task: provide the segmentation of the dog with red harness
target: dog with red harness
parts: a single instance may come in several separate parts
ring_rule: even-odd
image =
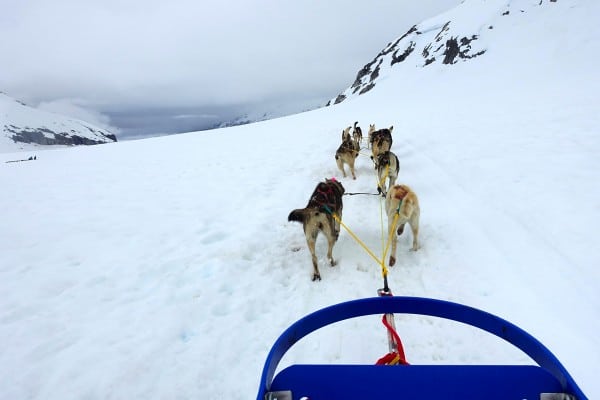
[[[288,221],[302,222],[308,247],[311,254],[313,266],[313,272],[312,281],[321,280],[315,249],[317,237],[320,231],[326,236],[328,243],[327,257],[332,267],[336,264],[332,254],[333,247],[339,236],[343,205],[342,198],[345,190],[341,183],[334,178],[331,178],[319,183],[314,190],[305,208],[292,210],[288,217]]]

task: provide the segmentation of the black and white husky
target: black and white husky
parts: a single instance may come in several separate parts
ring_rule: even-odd
[[[377,189],[379,193],[385,196],[391,187],[393,187],[399,174],[400,164],[397,156],[392,151],[386,151],[379,154],[375,161],[375,166],[377,170],[378,181],[378,185]],[[386,189],[386,180],[388,181],[387,190]]]

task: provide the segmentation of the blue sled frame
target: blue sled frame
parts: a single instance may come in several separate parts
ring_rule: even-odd
[[[430,399],[543,400],[588,400],[557,358],[539,341],[517,326],[492,314],[462,304],[427,298],[394,296],[368,298],[346,302],[331,306],[308,315],[290,326],[277,340],[271,349],[263,368],[257,400],[344,399]],[[300,339],[319,328],[347,319],[369,315],[388,313],[417,314],[443,318],[464,323],[482,329],[514,345],[534,360],[539,365],[411,365],[407,366],[302,364],[289,366],[274,376],[278,365],[285,353]]]

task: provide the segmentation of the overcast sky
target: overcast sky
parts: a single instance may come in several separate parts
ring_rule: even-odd
[[[403,34],[413,25],[459,4],[462,0],[400,0],[359,2],[334,0],[222,0],[218,1],[186,0],[19,0],[0,0],[0,90],[31,105],[81,118],[105,127],[110,127],[120,136],[195,130],[249,110],[267,110],[277,107],[298,111],[307,107],[323,104],[353,83],[359,69],[374,58],[385,45]]]

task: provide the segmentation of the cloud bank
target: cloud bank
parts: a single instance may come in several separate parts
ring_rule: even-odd
[[[283,2],[277,0],[201,2],[189,0],[161,1],[126,1],[32,0],[4,5],[0,21],[0,33],[4,39],[0,44],[4,60],[0,80],[0,89],[12,96],[34,105],[63,104],[70,102],[96,116],[102,114],[110,116],[108,123],[127,131],[119,125],[123,115],[146,113],[175,115],[188,114],[215,114],[214,109],[235,111],[241,105],[298,104],[297,108],[323,103],[352,83],[358,70],[389,42],[401,35],[412,25],[458,4],[461,0],[375,1],[359,5],[339,0],[324,2],[315,0]]]

